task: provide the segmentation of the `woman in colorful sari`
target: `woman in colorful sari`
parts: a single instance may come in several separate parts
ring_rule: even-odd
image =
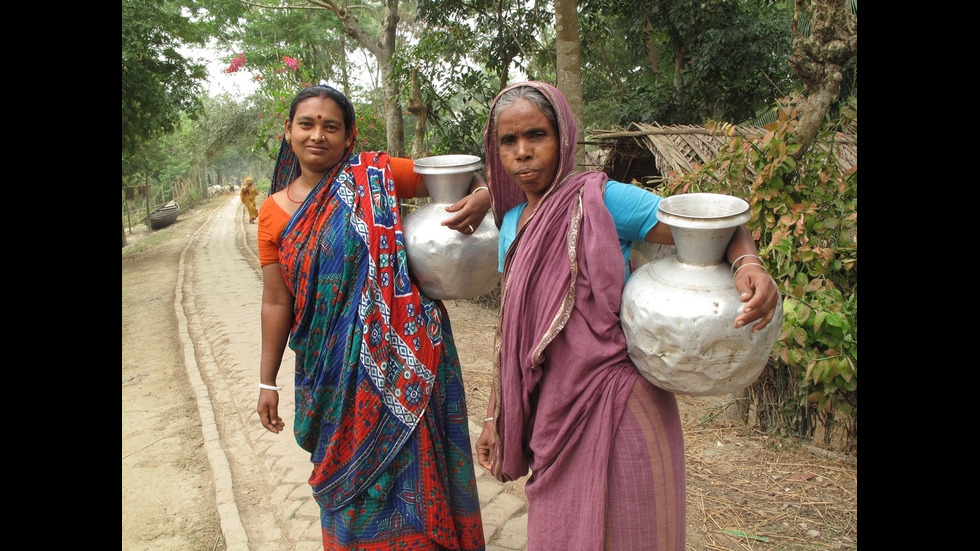
[[[657,223],[658,196],[636,186],[610,181],[603,172],[574,172],[574,153],[577,143],[575,122],[566,101],[557,88],[537,81],[506,87],[493,102],[484,137],[487,161],[487,178],[500,231],[501,307],[495,347],[494,383],[484,429],[477,442],[477,460],[500,480],[513,480],[531,472],[525,488],[528,504],[528,551],[574,550],[587,551],[605,550],[685,551],[686,493],[682,426],[675,396],[643,379],[629,358],[619,313],[632,241],[674,244],[668,227]],[[761,266],[738,271],[735,282],[745,304],[743,313],[733,321],[737,328],[756,322],[753,331],[771,322],[780,295],[758,259],[750,233],[742,225],[726,249],[729,261],[757,263]]]
[[[256,200],[259,192],[251,177],[247,177],[243,182],[243,183],[240,193],[241,202],[245,205],[249,215],[249,222],[254,224],[258,216],[258,210],[256,206]]]
[[[263,274],[261,369],[257,410],[263,427],[278,434],[285,426],[278,412],[277,374],[286,344],[295,352],[295,439],[311,456],[313,468],[309,481],[320,509],[324,549],[483,550],[484,542],[460,364],[444,304],[424,297],[408,276],[397,198],[428,194],[408,159],[390,159],[385,152],[354,152],[357,135],[353,106],[344,94],[321,84],[302,89],[291,104],[269,199],[263,202],[259,217],[258,242]],[[489,194],[478,190],[447,209],[457,213],[442,224],[465,233],[489,211]]]

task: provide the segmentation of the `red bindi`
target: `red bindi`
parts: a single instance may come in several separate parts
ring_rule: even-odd
[[[318,115],[317,118],[318,119],[322,119],[322,115]]]

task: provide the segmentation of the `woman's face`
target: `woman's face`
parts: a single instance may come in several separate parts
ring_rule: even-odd
[[[498,114],[496,129],[496,137],[501,162],[510,179],[515,183],[527,194],[529,202],[533,202],[540,198],[553,182],[559,166],[559,142],[556,130],[546,116],[530,102],[522,99]]]
[[[321,174],[328,171],[341,161],[351,140],[345,127],[341,108],[334,100],[322,97],[312,97],[298,103],[293,120],[285,122],[285,137],[290,140],[292,150],[296,155],[304,172]]]

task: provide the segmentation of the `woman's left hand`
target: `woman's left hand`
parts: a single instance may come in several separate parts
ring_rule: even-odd
[[[753,333],[762,329],[770,323],[775,315],[777,304],[782,299],[775,282],[761,265],[760,267],[740,269],[736,274],[734,282],[744,304],[743,313],[736,317],[734,326],[738,328],[757,322],[751,329]]]

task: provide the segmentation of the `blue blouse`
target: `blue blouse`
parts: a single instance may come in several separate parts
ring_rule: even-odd
[[[624,260],[629,274],[629,260],[633,241],[643,241],[646,235],[658,222],[656,214],[661,197],[639,186],[608,180],[604,196],[604,203],[611,214],[615,223]],[[527,206],[526,202],[513,208],[505,214],[499,231],[498,272],[503,272],[504,261],[506,253],[516,236],[518,222],[523,209]]]

